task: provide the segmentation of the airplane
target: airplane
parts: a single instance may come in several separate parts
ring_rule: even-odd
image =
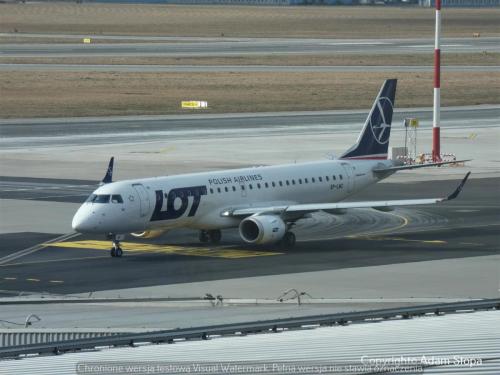
[[[72,221],[72,226],[75,231],[88,234],[102,234],[112,241],[111,257],[120,257],[124,254],[119,244],[128,232],[138,238],[153,238],[179,228],[189,228],[199,231],[199,240],[204,243],[220,243],[222,228],[238,228],[241,239],[248,244],[279,244],[289,248],[294,246],[297,237],[291,230],[299,220],[309,217],[311,213],[322,211],[335,215],[345,214],[349,209],[364,208],[373,208],[380,211],[391,211],[395,207],[434,204],[456,199],[471,173],[469,171],[454,192],[447,197],[420,199],[342,202],[346,198],[388,177],[398,171],[453,163],[443,162],[413,165],[404,165],[400,162],[388,159],[388,148],[397,83],[397,79],[388,79],[384,83],[372,106],[356,143],[338,158],[310,162],[186,174],[112,182],[114,157],[110,159],[107,172],[100,185],[79,208]]]

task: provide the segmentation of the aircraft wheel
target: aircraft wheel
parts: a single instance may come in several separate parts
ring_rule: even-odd
[[[295,245],[296,241],[296,237],[294,233],[292,232],[286,232],[282,240],[282,245],[286,248],[293,248]]]
[[[122,257],[123,253],[123,249],[122,251],[121,247],[117,247],[115,251],[115,256],[118,257]]]
[[[209,235],[210,241],[211,243],[216,244],[220,242],[222,237],[221,232],[220,230],[211,230],[210,232],[209,230]]]
[[[209,240],[209,235],[206,230],[201,230],[199,234],[199,241],[203,243],[207,243]]]
[[[116,251],[115,247],[112,247],[110,251],[111,258],[112,257],[116,257]]]

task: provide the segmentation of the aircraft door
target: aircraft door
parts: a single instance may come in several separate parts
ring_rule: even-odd
[[[139,197],[140,202],[140,217],[144,217],[149,213],[151,208],[151,204],[148,192],[142,184],[132,184],[133,187],[137,193]]]
[[[354,189],[355,180],[353,167],[348,163],[342,163],[343,170],[345,171],[346,179],[344,182],[346,186],[346,192],[351,193]]]

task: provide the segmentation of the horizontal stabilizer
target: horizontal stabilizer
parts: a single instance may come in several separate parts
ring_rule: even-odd
[[[383,168],[372,169],[374,173],[380,173],[382,174],[388,172],[395,172],[403,170],[408,170],[422,168],[430,167],[434,167],[444,165],[460,163],[463,163],[471,160],[472,159],[468,159],[466,160],[448,161],[444,162],[428,163],[422,164],[406,165]]]

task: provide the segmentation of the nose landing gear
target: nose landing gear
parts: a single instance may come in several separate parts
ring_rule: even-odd
[[[120,257],[123,255],[123,251],[120,246],[119,243],[119,241],[113,241],[113,247],[111,248],[110,255],[113,257]]]
[[[120,246],[120,242],[123,238],[124,240],[124,235],[119,235],[109,234],[107,239],[111,239],[113,244],[111,249],[110,252],[111,257],[122,257],[123,253],[123,251],[121,247]]]

